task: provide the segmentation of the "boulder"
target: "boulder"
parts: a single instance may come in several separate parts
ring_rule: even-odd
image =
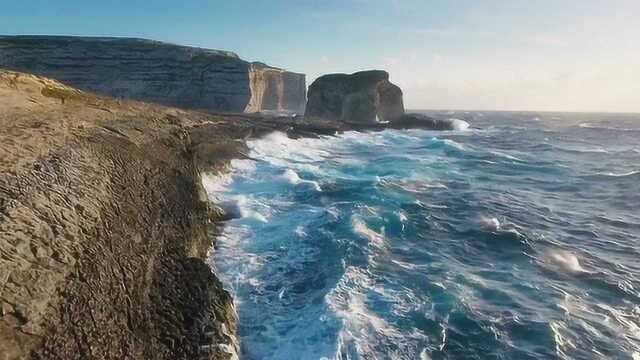
[[[307,105],[305,116],[310,117],[315,117],[358,124],[375,124],[381,122],[391,122],[401,117],[404,113],[404,108],[401,89],[389,81],[389,75],[386,71],[376,70],[358,72],[351,74],[332,74],[322,76],[314,81],[309,88]]]

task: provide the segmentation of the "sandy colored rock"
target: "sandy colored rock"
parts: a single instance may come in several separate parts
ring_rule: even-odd
[[[37,76],[0,71],[0,256],[0,359],[225,359],[235,357],[235,316],[231,298],[204,260],[212,242],[211,207],[204,200],[189,129],[196,125],[222,129],[205,141],[230,137],[224,126],[242,135],[243,129],[226,123],[224,118],[154,105],[98,97]],[[209,171],[224,167],[225,160],[216,161],[209,159]]]
[[[251,98],[244,112],[256,112],[271,111],[279,113],[285,113],[304,114],[306,102],[306,84],[304,75],[292,73],[281,69],[272,68],[260,63],[253,63],[249,68],[249,81],[251,92]]]
[[[0,67],[49,77],[79,89],[113,97],[139,100],[172,106],[216,112],[233,112],[286,111],[302,113],[306,102],[305,76],[259,63],[252,63],[242,60],[233,52],[177,45],[150,40],[129,38],[52,36],[0,36]]]

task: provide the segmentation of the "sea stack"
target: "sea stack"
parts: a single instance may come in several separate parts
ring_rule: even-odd
[[[378,70],[372,70],[346,74],[331,74],[322,76],[315,80],[309,88],[307,106],[305,116],[321,118],[357,124],[374,124],[382,122],[391,122],[400,118],[404,114],[403,95],[401,89],[389,81],[389,75],[386,71]]]
[[[53,36],[0,36],[0,68],[30,73],[55,79],[69,86],[103,95],[150,102],[189,109],[196,109],[211,112],[260,112],[265,111],[303,113],[306,99],[305,75],[291,72],[256,62],[247,62],[232,52],[177,45],[156,41],[131,38]]]

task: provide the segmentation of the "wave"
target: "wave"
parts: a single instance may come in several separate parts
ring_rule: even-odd
[[[335,359],[356,359],[360,358],[369,359],[379,358],[381,354],[392,352],[399,358],[406,359],[414,357],[417,352],[414,343],[426,341],[426,336],[418,331],[407,333],[400,330],[370,309],[368,305],[368,295],[376,292],[376,287],[371,273],[367,270],[349,265],[336,285],[324,299],[335,315],[341,322],[336,349]]]
[[[568,148],[557,146],[553,146],[553,149],[569,153],[574,153],[572,154],[581,153],[601,153],[606,154],[610,153],[610,151],[606,149],[602,148]]]
[[[523,162],[525,161],[521,159],[516,157],[502,152],[497,151],[493,150],[495,151],[489,151],[490,154],[500,157],[515,161],[519,162]]]
[[[307,236],[307,234],[305,230],[305,227],[301,225],[299,225],[295,228],[294,232],[299,238],[303,238]]]
[[[351,225],[354,233],[368,240],[371,245],[375,247],[380,248],[384,247],[385,243],[384,228],[381,229],[381,232],[377,232],[369,228],[363,220],[358,217],[352,217]]]
[[[315,191],[319,192],[323,191],[317,181],[308,180],[304,180],[299,177],[298,173],[291,169],[288,169],[280,176],[284,179],[289,183],[295,185],[301,185],[309,188]]]
[[[428,142],[426,146],[427,148],[436,149],[445,149],[461,151],[466,151],[465,147],[461,144],[453,140],[449,139],[441,139],[436,137],[432,137]]]
[[[233,218],[238,218],[253,219],[264,223],[268,223],[267,217],[257,210],[258,207],[266,208],[267,206],[244,195],[236,195],[219,202],[219,206],[224,210],[227,215]]]
[[[592,129],[597,130],[618,131],[640,131],[640,128],[621,128],[606,126],[598,125],[590,123],[586,122],[588,123],[580,123],[578,126],[581,128]]]
[[[617,178],[634,177],[638,175],[640,175],[640,170],[634,170],[636,171],[631,171],[622,173],[606,172],[600,172],[583,176],[583,177],[588,178],[613,179]]]
[[[624,253],[607,244],[586,232],[572,231],[585,227],[616,243],[618,233],[623,242],[635,242],[636,217],[605,206],[608,216],[620,219],[620,223],[589,218],[591,225],[580,222],[594,207],[582,208],[578,192],[593,184],[606,197],[617,183],[613,180],[579,179],[580,170],[603,157],[566,154],[560,151],[606,153],[637,147],[635,143],[616,142],[612,147],[564,136],[558,144],[557,137],[534,132],[532,137],[498,138],[512,133],[498,128],[504,134],[436,133],[422,130],[347,133],[319,139],[291,139],[282,133],[271,133],[267,138],[248,141],[254,161],[242,160],[243,173],[229,178],[202,178],[207,191],[229,201],[228,206],[244,218],[226,223],[222,239],[213,252],[226,284],[236,285],[235,298],[240,310],[240,334],[250,357],[331,358],[340,359],[373,358],[417,359],[446,356],[464,358],[481,355],[486,347],[503,349],[506,357],[520,357],[520,349],[536,347],[530,357],[548,358],[557,353],[552,340],[569,356],[589,358],[580,350],[567,347],[567,342],[605,344],[615,358],[627,333],[605,328],[602,335],[572,326],[575,336],[557,321],[564,315],[555,307],[557,290],[590,295],[584,302],[608,304],[617,310],[620,296],[614,287],[623,286],[630,299],[637,299],[635,250]],[[482,178],[490,172],[516,168],[536,174],[549,171],[546,163],[555,157],[578,160],[575,170],[563,172],[557,181],[575,184],[576,192],[558,195],[554,184],[547,193],[546,184],[520,172],[515,180]],[[615,166],[590,170],[603,179],[627,179],[640,173]],[[578,320],[599,331],[604,328],[600,318]],[[595,251],[611,254],[611,264],[602,264]],[[483,170],[467,159],[499,164]],[[623,334],[608,342],[608,334]],[[612,286],[599,284],[600,276]],[[616,262],[627,266],[624,273]],[[308,197],[306,192],[323,191]],[[544,159],[534,157],[544,151]],[[625,197],[624,190],[614,196]]]
[[[449,118],[451,119],[447,119],[450,121],[451,129],[455,131],[466,131],[469,129],[470,125],[468,122],[460,119],[454,118]]]
[[[283,132],[275,131],[262,138],[248,141],[247,144],[250,150],[250,157],[262,160],[277,166],[288,168],[292,167],[298,170],[305,170],[314,172],[318,170],[316,163],[323,161],[331,156],[330,152],[325,150],[326,140],[323,138],[312,138],[291,139]]]
[[[480,216],[477,221],[478,223],[483,229],[495,232],[500,230],[501,226],[501,225],[498,219],[494,217]]]
[[[430,182],[422,180],[388,180],[383,178],[378,180],[378,184],[383,187],[393,188],[397,188],[408,192],[415,193],[425,193],[434,189],[449,189],[446,185],[436,182]]]
[[[578,258],[574,253],[564,250],[557,250],[548,249],[544,254],[544,259],[543,261],[546,265],[551,266],[552,269],[563,272],[574,273],[590,273],[582,267]]]
[[[215,201],[219,201],[222,193],[226,191],[228,187],[232,182],[232,176],[229,174],[225,174],[221,175],[210,173],[202,173],[201,178],[201,182],[209,199]]]
[[[624,173],[614,173],[610,172],[605,174],[599,174],[613,177],[622,177],[631,176],[635,175],[640,174],[640,170],[635,170],[637,171],[632,171]]]

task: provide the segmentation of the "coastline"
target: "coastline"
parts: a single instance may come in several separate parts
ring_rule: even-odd
[[[203,187],[201,173],[221,174],[230,170],[230,161],[236,158],[249,158],[246,140],[279,131],[292,138],[332,135],[349,130],[378,131],[388,128],[402,128],[406,125],[371,124],[367,125],[304,117],[238,113],[214,113],[180,109],[149,103],[105,97],[78,90],[51,79],[23,73],[0,70],[1,141],[8,146],[0,164],[5,175],[0,179],[0,234],[8,240],[0,244],[2,269],[0,275],[2,315],[0,319],[0,350],[7,359],[37,358],[68,359],[96,356],[106,358],[237,359],[239,350],[235,336],[236,316],[231,297],[206,261],[208,251],[215,247],[217,227],[229,217],[220,207],[210,202]]]
[[[0,351],[5,359],[44,358],[50,359],[103,358],[237,359],[233,301],[207,263],[206,256],[215,239],[209,235],[223,215],[204,195],[200,177],[202,171],[224,172],[233,157],[240,156],[244,138],[259,132],[250,125],[221,116],[145,103],[104,98],[76,90],[49,79],[0,70],[0,99],[3,149],[0,182],[1,286]]]

